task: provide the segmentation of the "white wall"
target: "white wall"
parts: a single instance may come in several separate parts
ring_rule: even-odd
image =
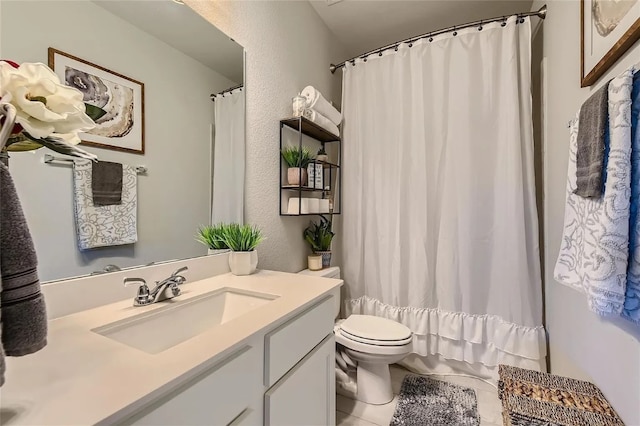
[[[331,74],[328,70],[329,63],[344,60],[347,54],[307,1],[209,1],[185,0],[188,4],[228,35],[246,48],[247,155],[245,205],[245,222],[257,225],[265,232],[267,239],[258,247],[260,268],[264,268],[292,272],[306,268],[306,256],[309,250],[302,238],[302,231],[308,224],[310,217],[279,217],[279,120],[292,115],[291,100],[304,86],[311,84],[318,88],[329,100],[339,103],[340,99],[341,73]]]
[[[147,165],[149,172],[138,179],[138,244],[100,249],[80,253],[76,247],[72,207],[72,171],[70,166],[45,165],[39,162],[46,149],[31,153],[11,153],[11,172],[16,182],[39,257],[40,278],[45,280],[81,274],[100,269],[110,263],[126,266],[206,254],[206,249],[193,238],[198,226],[209,223],[210,199],[210,126],[213,121],[213,105],[208,96],[236,84],[205,66],[94,4],[86,1],[2,1],[0,57],[23,62],[47,62],[47,47],[54,47],[145,83],[146,152],[144,156],[88,147],[103,160]]]
[[[553,278],[553,270],[559,249],[563,225],[569,137],[567,124],[594,90],[629,66],[640,61],[640,47],[638,43],[593,87],[580,89],[580,5],[578,0],[564,1],[535,1],[531,10],[536,10],[545,2],[548,7],[548,15],[534,41],[534,52],[539,51],[540,45],[548,67],[543,75],[547,87],[542,94],[547,107],[542,110],[545,118],[542,136],[545,148],[544,159],[544,210],[546,327],[549,335],[551,373],[589,380],[599,386],[627,425],[640,425],[640,328],[624,320],[604,320],[589,311],[585,296],[556,282]],[[539,68],[541,56],[533,66]]]

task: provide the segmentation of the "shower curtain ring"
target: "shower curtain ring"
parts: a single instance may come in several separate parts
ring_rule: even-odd
[[[482,27],[483,22],[481,19],[480,24],[478,28],[478,31],[482,31],[483,27],[483,25]]]
[[[501,17],[503,18],[502,20],[501,27],[505,27],[507,23],[506,22],[507,18],[505,16]]]
[[[453,28],[454,32],[453,30],[453,36],[457,36],[457,33],[458,35],[455,25]]]
[[[433,42],[433,38],[431,34],[429,34],[429,40],[428,38],[429,42]]]

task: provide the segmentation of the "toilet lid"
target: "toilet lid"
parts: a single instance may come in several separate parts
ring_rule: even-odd
[[[341,330],[345,333],[346,337],[354,336],[358,341],[387,342],[393,342],[393,344],[402,344],[413,336],[409,328],[395,321],[379,317],[367,315],[351,315],[344,321],[340,325]]]

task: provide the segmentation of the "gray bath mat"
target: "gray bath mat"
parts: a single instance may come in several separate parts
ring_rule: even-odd
[[[397,406],[389,426],[480,426],[480,417],[477,410],[477,402],[474,390],[445,382],[428,378],[423,376],[408,375],[404,378],[400,392]]]

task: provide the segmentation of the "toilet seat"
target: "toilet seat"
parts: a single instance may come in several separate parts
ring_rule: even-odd
[[[412,346],[412,342],[402,345],[389,346],[377,345],[366,343],[362,343],[351,339],[341,332],[341,330],[338,330],[334,333],[336,342],[348,349],[365,354],[384,356],[386,355],[391,356],[401,355],[405,356],[411,352]]]
[[[380,317],[368,315],[352,315],[340,324],[340,329],[346,333],[348,337],[352,337],[356,340],[364,343],[368,343],[380,345],[402,345],[412,338],[412,331],[407,327],[395,321]]]
[[[335,334],[337,342],[348,348],[359,352],[382,355],[394,355],[405,354],[410,351],[413,338],[412,332],[406,326],[391,320],[384,318],[366,315],[353,315],[336,325]]]
[[[343,329],[340,329],[340,333],[345,337],[351,340],[362,343],[377,346],[402,346],[412,342],[413,337],[411,336],[401,340],[383,340],[369,339],[354,335],[350,333]]]

